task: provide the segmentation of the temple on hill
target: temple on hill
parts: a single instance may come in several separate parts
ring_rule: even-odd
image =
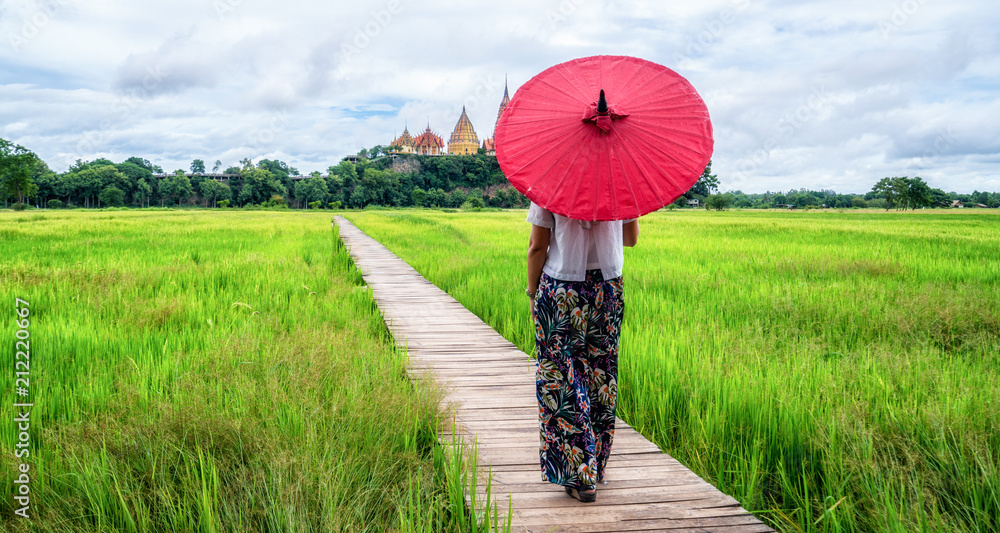
[[[472,124],[466,113],[465,107],[463,106],[462,113],[449,139],[448,150],[448,155],[471,155],[477,153],[479,146],[479,140],[475,132]]]
[[[442,138],[431,131],[429,123],[426,131],[417,137],[413,139],[413,153],[420,155],[442,155],[445,146]],[[408,133],[404,128],[404,134]]]
[[[397,147],[392,152],[400,154],[435,155],[474,155],[481,147],[488,155],[495,155],[495,144],[492,136],[483,139],[481,143],[463,105],[462,112],[451,134],[446,151],[443,139],[431,131],[429,124],[425,132],[414,138],[405,126],[402,135],[392,141],[391,146]],[[505,80],[504,94],[499,108],[494,129],[510,99],[508,88]]]
[[[415,152],[415,141],[408,131],[408,130],[404,125],[404,130],[402,134],[392,142],[391,146],[397,147],[395,153],[402,153],[407,154]]]

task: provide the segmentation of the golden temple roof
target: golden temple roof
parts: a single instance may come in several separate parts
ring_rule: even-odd
[[[471,143],[479,146],[479,140],[475,132],[472,124],[466,113],[464,105],[462,113],[450,137],[449,144],[464,143]]]

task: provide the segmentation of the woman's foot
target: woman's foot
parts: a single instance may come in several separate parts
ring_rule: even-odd
[[[596,501],[596,485],[583,485],[581,486],[565,486],[565,490],[567,494],[582,502],[588,503]]]

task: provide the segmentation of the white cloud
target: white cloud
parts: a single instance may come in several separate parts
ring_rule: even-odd
[[[191,0],[135,2],[112,0],[10,0],[0,4],[0,135],[37,151],[54,169],[63,170],[77,158],[142,156],[168,169],[187,167],[194,158],[233,164],[244,157],[277,157],[305,172],[323,169],[362,147],[387,143],[407,125],[414,134],[428,125],[446,139],[464,104],[481,138],[491,134],[506,74],[513,90],[543,69],[571,58],[597,54],[634,55],[664,64],[689,78],[708,103],[716,131],[714,165],[724,188],[757,191],[810,187],[862,193],[883,176],[918,174],[946,190],[999,189],[1000,129],[989,117],[1000,116],[1000,40],[994,31],[1000,15],[987,0],[794,1],[788,0],[719,0],[695,3],[627,2],[620,0],[521,0],[504,4],[399,0],[264,3],[250,0]]]

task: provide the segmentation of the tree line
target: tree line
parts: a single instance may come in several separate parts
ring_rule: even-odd
[[[525,207],[529,201],[510,185],[500,170],[495,157],[484,154],[456,156],[381,155],[371,159],[361,157],[329,167],[325,176],[317,171],[301,177],[298,170],[279,160],[263,159],[255,164],[248,158],[222,171],[223,177],[207,173],[203,159],[192,160],[190,172],[179,169],[164,175],[162,168],[143,158],[130,157],[118,163],[102,158],[91,161],[78,161],[63,173],[55,173],[29,150],[4,142],[0,158],[0,170],[5,200],[14,199],[17,206],[56,207],[241,206],[308,208],[363,208],[369,206],[486,207]],[[212,173],[220,172],[221,162],[217,160]]]
[[[969,195],[932,188],[920,177],[887,177],[878,181],[869,192],[862,194],[843,194],[830,190],[793,189],[786,192],[745,193],[738,190],[720,194],[710,190],[698,190],[698,185],[675,202],[674,207],[686,207],[689,199],[698,199],[699,205],[711,209],[725,209],[731,207],[748,209],[791,208],[803,209],[844,208],[870,208],[899,210],[925,208],[949,208],[959,201],[964,207],[981,206],[992,208],[1000,208],[1000,192],[975,191]]]
[[[6,205],[13,199],[16,207],[139,207],[160,206],[334,208],[363,208],[368,206],[407,207],[527,207],[529,200],[507,183],[495,157],[484,153],[466,156],[421,156],[409,154],[392,155],[386,147],[378,146],[360,151],[358,156],[329,167],[325,176],[317,170],[301,177],[298,170],[281,161],[264,159],[254,164],[249,158],[222,170],[223,162],[216,160],[210,175],[203,160],[193,159],[189,172],[179,169],[166,175],[161,167],[139,157],[130,157],[118,163],[102,158],[91,161],[77,161],[64,173],[53,172],[37,155],[23,147],[0,138],[0,190]],[[949,206],[957,200],[967,204],[1000,207],[1000,193],[980,192],[961,194],[930,188],[920,177],[884,177],[866,194],[841,194],[828,190],[797,190],[747,194],[740,191],[718,193],[719,182],[709,163],[697,183],[674,203],[674,207],[743,208],[870,208],[899,209]]]

